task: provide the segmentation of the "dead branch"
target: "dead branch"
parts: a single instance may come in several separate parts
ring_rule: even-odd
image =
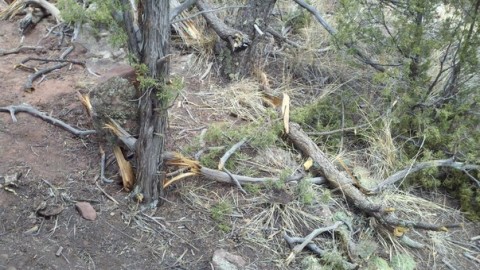
[[[235,180],[227,173],[222,171],[208,168],[201,166],[195,161],[189,160],[188,164],[196,163],[199,168],[197,174],[211,180],[224,183],[235,184]],[[117,123],[114,120],[110,119],[110,123],[106,126],[129,150],[134,151],[135,149],[136,139],[131,135]],[[279,178],[269,177],[257,178],[233,174],[231,174],[241,185],[248,184],[263,184],[280,180]],[[293,181],[300,181],[298,180],[307,181],[313,184],[322,184],[326,182],[325,178],[321,177],[310,178],[301,180],[304,176],[295,176],[286,179],[286,182]],[[164,152],[162,159],[167,163],[178,158],[178,154],[174,152]]]
[[[186,0],[180,5],[171,10],[170,11],[170,21],[173,22],[173,18],[174,19],[181,13],[187,9],[195,4],[197,0]]]
[[[445,159],[443,160],[435,160],[417,163],[412,165],[408,168],[399,171],[390,176],[386,179],[380,183],[375,188],[371,190],[374,194],[380,192],[389,186],[394,184],[399,181],[405,179],[408,175],[424,169],[435,167],[451,167],[460,170],[464,171],[469,170],[480,170],[480,165],[466,164],[461,162],[457,162],[452,159]],[[480,184],[477,181],[477,185]]]
[[[316,8],[308,4],[302,0],[294,0],[297,4],[304,8],[313,15],[316,19],[327,31],[331,35],[335,37],[337,33],[336,29],[335,29],[324,19]],[[354,44],[344,43],[345,46],[350,49],[356,54],[358,58],[366,64],[381,72],[385,72],[385,68],[381,65],[372,61],[372,60],[358,49]]]
[[[84,137],[91,134],[95,134],[97,132],[94,130],[80,130],[73,127],[60,120],[47,115],[46,113],[38,111],[38,110],[27,104],[23,104],[21,105],[12,105],[4,107],[0,107],[0,112],[9,112],[11,116],[13,122],[17,122],[15,114],[19,112],[24,112],[39,118],[49,123],[59,127],[79,137]]]
[[[21,61],[21,64],[24,64],[30,61],[35,61],[50,62],[69,63],[75,64],[80,66],[85,67],[86,64],[85,61],[74,60],[64,59],[53,59],[41,58],[33,57],[29,57]]]
[[[227,25],[214,14],[207,11],[212,9],[209,4],[202,0],[198,0],[196,3],[197,8],[201,11],[204,18],[217,34],[220,38],[228,43],[231,50],[235,51],[243,49],[250,45],[251,40],[246,34]]]
[[[294,248],[295,244],[299,244],[305,242],[306,240],[305,238],[299,237],[292,237],[288,236],[285,232],[284,236],[284,240],[289,244],[290,248]],[[322,249],[315,244],[311,242],[305,246],[305,247],[312,252],[320,257],[322,257],[328,253]],[[342,260],[342,264],[343,268],[341,269],[355,269],[359,266],[357,264],[353,264],[345,260]]]
[[[286,263],[287,265],[291,263],[294,259],[296,255],[302,251],[311,241],[320,234],[325,232],[334,230],[338,228],[338,226],[342,225],[344,223],[340,221],[337,221],[337,222],[330,226],[316,229],[309,234],[309,235],[305,237],[304,241],[300,244],[296,246],[292,249],[292,251],[288,257],[287,256]]]
[[[25,6],[33,4],[44,9],[56,19],[57,23],[63,22],[63,20],[57,7],[53,4],[45,0],[17,0],[10,5],[4,10],[0,13],[0,20],[5,20],[10,19],[21,11]]]
[[[337,170],[333,164],[326,156],[301,128],[297,123],[290,123],[290,132],[288,135],[295,145],[307,156],[312,158],[315,162],[315,164],[319,164],[320,168],[319,169],[327,179],[328,183],[334,187],[340,189],[347,198],[353,202],[356,207],[370,213],[382,211],[382,206],[371,202],[353,185],[353,181],[342,174]]]
[[[273,37],[281,42],[287,43],[288,44],[293,47],[297,48],[301,48],[301,45],[295,42],[288,39],[280,33],[274,30],[273,28],[269,27],[266,30],[266,32],[271,34]]]
[[[317,169],[325,176],[328,183],[334,188],[341,190],[344,196],[358,208],[367,214],[376,217],[383,225],[390,226],[400,226],[404,227],[438,231],[446,231],[448,227],[458,227],[462,224],[440,225],[404,220],[399,219],[392,214],[392,209],[372,202],[361,192],[354,186],[354,182],[335,168],[333,164],[327,157],[300,127],[297,123],[290,123],[290,132],[288,135],[293,142],[295,146],[299,148],[305,155],[312,158],[318,168]]]
[[[31,50],[43,50],[44,48],[40,46],[24,46],[22,45],[18,47],[13,49],[7,50],[0,50],[0,56],[4,56],[4,55],[20,53],[21,52]]]
[[[243,194],[247,194],[247,193],[242,187],[239,181],[230,171],[225,168],[222,169],[229,175],[231,179]]]
[[[238,150],[247,140],[247,138],[243,138],[242,140],[234,145],[227,151],[225,153],[220,159],[220,161],[218,165],[218,169],[221,170],[223,169],[226,162],[230,157],[230,156],[234,154],[234,152]]]

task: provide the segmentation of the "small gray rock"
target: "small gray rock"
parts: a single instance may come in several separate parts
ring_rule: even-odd
[[[96,219],[97,215],[97,214],[94,208],[92,207],[90,203],[86,202],[77,202],[75,206],[76,206],[76,208],[79,212],[81,216],[85,219],[93,221]]]
[[[237,255],[232,254],[222,249],[219,249],[214,252],[212,260],[212,264],[213,264],[215,270],[236,270],[245,269],[247,263],[246,262],[243,258]]]

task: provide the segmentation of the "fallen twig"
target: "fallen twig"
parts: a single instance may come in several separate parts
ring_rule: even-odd
[[[28,62],[29,61],[38,61],[51,62],[70,63],[83,66],[84,68],[86,64],[85,61],[72,60],[66,59],[53,59],[41,58],[33,57],[29,57],[21,61],[21,64],[24,64]]]
[[[66,63],[62,63],[42,70],[40,70],[32,74],[27,78],[27,82],[25,84],[23,88],[23,90],[27,92],[31,92],[35,90],[33,86],[33,81],[42,75],[50,72],[54,70],[62,68],[70,64]]]
[[[285,232],[284,236],[284,240],[289,244],[290,248],[294,248],[296,243],[303,243],[305,240],[305,238],[297,237],[292,237],[288,236]],[[310,242],[305,247],[312,252],[317,255],[321,257],[327,254],[327,252],[322,249],[315,244]],[[356,264],[351,263],[345,260],[342,260],[342,269],[355,269],[359,266]]]
[[[42,70],[37,71],[33,74],[29,75],[27,79],[27,81],[23,87],[24,91],[30,92],[34,90],[33,83],[33,81],[39,77],[40,76],[50,72],[54,70],[62,68],[70,64],[68,63],[61,63]],[[59,60],[63,60],[66,56],[72,52],[74,48],[73,44],[72,46],[69,47],[60,55]]]
[[[97,187],[105,196],[116,204],[119,204],[119,202],[105,191],[99,184],[98,181],[95,181],[95,184]]]
[[[296,255],[297,254],[301,252],[312,240],[320,234],[325,232],[334,230],[338,228],[339,226],[343,224],[343,222],[339,221],[337,221],[337,222],[330,226],[316,229],[309,234],[309,235],[305,237],[304,241],[300,244],[296,246],[292,249],[292,251],[288,257],[287,256],[286,263],[287,265],[291,263],[294,259]]]
[[[17,123],[17,119],[14,115],[19,112],[23,112],[28,113],[45,121],[56,126],[60,127],[69,132],[79,137],[83,137],[89,135],[97,133],[95,130],[80,130],[73,127],[60,120],[47,115],[46,113],[39,111],[31,106],[27,104],[23,104],[21,105],[12,105],[4,107],[0,107],[0,112],[9,112],[11,116],[13,122]]]
[[[24,46],[22,45],[18,47],[13,49],[7,50],[0,50],[0,56],[4,56],[4,55],[20,53],[20,52],[30,50],[42,50],[45,48],[41,46]]]
[[[243,138],[242,140],[234,145],[222,156],[218,165],[218,169],[221,170],[223,169],[226,162],[234,152],[240,148],[247,140],[247,138]]]
[[[243,194],[247,194],[247,193],[242,187],[240,183],[236,177],[232,174],[225,168],[222,169],[229,175],[232,180],[237,186],[239,189]]]
[[[105,183],[113,183],[113,180],[109,179],[105,177],[106,157],[105,151],[104,151],[102,146],[99,146],[99,149],[101,156],[100,166],[101,170],[100,175],[100,179]]]

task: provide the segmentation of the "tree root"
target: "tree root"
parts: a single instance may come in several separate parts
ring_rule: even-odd
[[[33,86],[33,81],[37,79],[39,77],[54,70],[62,68],[70,64],[66,63],[61,63],[51,67],[40,70],[28,76],[27,81],[24,86],[23,89],[23,90],[27,92],[31,92],[35,90],[35,89]]]
[[[62,68],[70,64],[68,63],[62,63],[65,62],[70,62],[72,61],[64,60],[65,57],[73,51],[74,47],[75,46],[71,46],[65,50],[60,57],[56,62],[63,62],[56,65],[37,71],[29,76],[23,88],[23,90],[27,92],[31,92],[35,90],[33,86],[33,81],[39,77],[54,70]],[[21,62],[23,64],[28,61],[29,61],[28,57],[27,59]]]
[[[39,111],[31,106],[27,104],[20,105],[12,105],[4,107],[0,107],[0,112],[9,112],[13,122],[17,123],[17,119],[15,114],[19,112],[24,112],[39,118],[49,123],[59,127],[79,137],[84,137],[96,133],[96,130],[80,130],[73,127],[60,120],[47,115],[46,113]]]

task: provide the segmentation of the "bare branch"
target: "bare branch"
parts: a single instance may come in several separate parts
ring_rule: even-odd
[[[299,5],[304,8],[309,12],[314,15],[314,16],[319,23],[326,29],[329,34],[335,37],[337,31],[322,17],[318,10],[317,10],[312,6],[301,0],[292,0],[294,1]],[[345,43],[344,45],[348,48],[352,50],[358,56],[360,60],[369,65],[378,71],[383,72],[385,72],[385,68],[381,65],[372,61],[369,57],[364,54],[356,47],[352,44]]]
[[[386,188],[386,187],[404,179],[410,174],[425,169],[435,167],[451,167],[460,170],[464,171],[469,170],[480,170],[480,165],[467,164],[460,162],[456,162],[452,159],[445,159],[443,160],[435,160],[423,162],[418,163],[414,164],[407,168],[397,172],[390,176],[375,187],[372,191],[373,193],[377,193],[381,191]]]
[[[38,110],[27,104],[20,105],[12,105],[5,107],[0,107],[0,112],[9,112],[14,123],[18,121],[14,115],[19,112],[23,112],[28,113],[41,119],[47,122],[62,128],[77,136],[82,137],[92,134],[94,134],[97,132],[94,130],[80,130],[73,127],[60,120],[47,115],[46,113],[38,111]]]
[[[140,50],[139,45],[140,41],[137,35],[137,31],[140,29],[135,29],[135,24],[133,16],[132,7],[129,0],[119,0],[121,1],[123,13],[122,14],[123,18],[122,20],[122,24],[126,33],[128,37],[128,44],[129,52],[132,53],[138,60],[140,57]],[[115,11],[112,11],[112,17],[116,18]]]
[[[172,22],[175,18],[177,16],[185,10],[187,9],[196,3],[197,0],[185,0],[183,3],[170,11],[170,21]]]

